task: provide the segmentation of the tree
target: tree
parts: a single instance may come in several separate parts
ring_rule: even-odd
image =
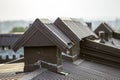
[[[0,32],[1,34],[1,30],[0,28]]]
[[[10,32],[10,33],[19,32],[25,32],[27,29],[23,27],[14,27]]]
[[[1,26],[0,28],[0,34],[2,31]]]

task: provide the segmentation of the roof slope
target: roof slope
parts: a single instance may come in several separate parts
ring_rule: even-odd
[[[17,41],[22,34],[0,34],[0,46],[10,46],[16,42],[14,41]]]
[[[83,61],[83,62],[79,64],[75,64],[68,62],[63,62],[63,71],[69,73],[69,74],[65,76],[63,75],[57,74],[53,72],[47,71],[47,70],[43,72],[42,72],[37,76],[32,79],[33,80],[107,80],[120,79],[120,69],[118,69],[104,65],[92,62],[87,61]]]
[[[120,78],[120,69],[118,68],[112,67],[98,63],[96,63],[93,61],[82,60],[82,64],[81,62],[80,64],[81,60],[79,60],[74,63],[74,64],[70,62],[64,61],[63,62],[63,71],[68,73],[68,75],[64,76],[66,75],[57,74],[59,73],[52,72],[46,69],[42,68],[39,69],[35,71],[26,73],[20,73],[23,71],[24,63],[19,63],[5,64],[1,64],[0,67],[0,79],[3,80],[119,80]]]
[[[76,19],[69,18],[65,19],[61,18],[60,18],[56,19],[56,21],[54,23],[62,32],[70,38],[73,42],[78,43],[79,43],[79,41],[83,38],[87,37],[91,35],[95,35],[89,28],[88,26],[83,24],[79,21]]]
[[[104,23],[113,33],[114,31],[114,29],[110,26],[112,25],[110,25],[105,22]]]
[[[73,43],[71,42],[70,39],[67,38],[56,26],[51,23],[43,23],[44,21],[43,22],[38,19],[36,19],[29,29],[22,35],[24,36],[21,36],[19,40],[17,40],[15,44],[13,46],[13,50],[15,51],[19,48],[23,46],[56,46],[62,50],[63,52],[67,50],[65,49],[69,49],[69,46],[71,49],[71,45],[68,45]]]
[[[14,63],[8,64],[4,63],[6,64],[0,64],[0,80],[20,80],[18,79],[22,77],[27,74],[29,73],[25,73],[15,74],[18,72],[23,72],[24,68],[23,70],[24,66],[24,63]]]
[[[106,23],[104,22],[102,23],[96,28],[94,32],[97,33],[100,31],[104,31],[108,33],[111,33],[115,31]]]
[[[74,23],[81,29],[82,32],[83,30],[83,35],[84,33],[83,38],[88,36],[93,35],[97,37],[95,33],[90,29],[86,23],[82,22],[81,23],[78,19],[74,18],[71,18]]]

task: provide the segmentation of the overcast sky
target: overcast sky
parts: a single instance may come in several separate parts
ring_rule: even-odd
[[[31,20],[37,18],[48,18],[65,17],[75,17],[87,19],[103,19],[101,20],[109,19],[114,19],[118,17],[120,18],[120,0],[0,0],[0,20],[22,20],[20,19]]]

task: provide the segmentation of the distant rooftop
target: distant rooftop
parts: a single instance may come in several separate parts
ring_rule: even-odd
[[[8,47],[15,43],[15,41],[17,41],[20,37],[22,34],[0,34],[0,46],[4,46]]]

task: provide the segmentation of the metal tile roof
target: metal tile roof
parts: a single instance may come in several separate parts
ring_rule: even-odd
[[[10,46],[15,43],[15,40],[16,42],[19,38],[19,36],[20,38],[22,34],[0,34],[0,46]]]
[[[72,44],[72,43],[69,38],[68,38],[54,25],[52,23],[48,24],[49,23],[45,21],[45,24],[43,20],[43,23],[41,19],[41,21],[38,19],[36,19],[29,29],[22,35],[24,36],[20,36],[22,37],[18,40],[16,42],[13,46],[13,50],[15,50],[15,51],[19,48],[23,46],[52,46],[54,45],[59,47],[57,48],[59,48],[63,51],[67,51],[65,50],[71,48]],[[35,36],[36,34],[36,38]]]
[[[73,42],[78,43],[79,43],[79,42],[81,39],[89,36],[92,35],[96,36],[89,28],[88,26],[80,22],[78,19],[68,18],[62,19],[64,18],[60,18],[56,19],[56,21],[54,23],[62,32],[70,38]]]

